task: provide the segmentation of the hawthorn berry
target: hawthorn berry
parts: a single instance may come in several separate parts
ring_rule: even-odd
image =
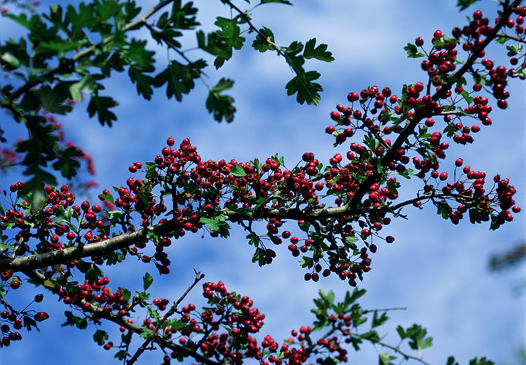
[[[49,315],[45,312],[39,312],[35,315],[34,319],[39,322],[43,321],[49,318]]]

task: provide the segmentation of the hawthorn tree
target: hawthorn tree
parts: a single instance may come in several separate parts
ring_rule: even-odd
[[[495,21],[476,10],[468,23],[448,32],[438,30],[428,39],[418,38],[406,47],[409,58],[421,58],[422,80],[397,89],[374,85],[348,94],[330,115],[332,122],[325,130],[343,150],[326,161],[318,161],[314,152],[304,151],[297,166],[287,166],[279,155],[247,162],[218,159],[205,161],[188,138],[177,141],[170,136],[149,163],[136,161],[128,167],[133,176],[112,189],[102,189],[97,202],[79,201],[67,183],[59,187],[54,173],[45,169],[48,165],[68,179],[76,174],[83,153],[78,147],[60,143],[60,128],[50,115],[71,113],[74,102],[89,96],[88,113],[109,126],[117,117],[110,109],[118,103],[104,94],[102,80],[115,72],[126,71],[139,94],[149,100],[155,87],[166,87],[167,96],[180,100],[194,88],[194,79],[202,78],[207,62],[189,58],[178,39],[197,27],[193,3],[162,1],[144,13],[132,2],[99,1],[65,9],[53,5],[48,14],[3,14],[28,29],[28,36],[2,43],[2,67],[11,79],[2,89],[1,106],[28,129],[28,139],[18,143],[15,151],[21,154],[29,181],[12,183],[2,202],[2,242],[0,246],[2,346],[17,347],[25,331],[36,327],[49,316],[37,308],[44,295],[55,295],[66,307],[65,324],[85,329],[90,324],[96,324],[94,339],[126,364],[134,364],[146,350],[160,349],[159,360],[167,363],[174,359],[208,364],[241,363],[251,358],[263,364],[347,362],[364,341],[381,347],[380,363],[387,365],[397,358],[423,361],[420,351],[433,344],[424,327],[396,328],[401,341],[407,341],[414,354],[402,351],[399,344],[384,343],[375,328],[389,320],[384,310],[363,310],[357,302],[365,290],[353,289],[337,301],[333,292],[322,292],[315,302],[316,322],[293,331],[283,345],[264,332],[264,316],[247,296],[226,289],[228,283],[206,282],[201,285],[206,304],[184,302],[187,293],[203,281],[204,273],[196,272],[194,281],[179,298],[152,298],[149,290],[154,277],[146,271],[139,292],[111,283],[103,269],[130,259],[153,264],[161,275],[170,275],[171,243],[191,233],[227,238],[233,225],[241,226],[254,250],[253,263],[270,265],[284,244],[305,270],[304,280],[315,282],[333,274],[353,286],[367,277],[379,241],[393,242],[395,238],[380,231],[395,218],[403,218],[406,206],[434,205],[441,216],[457,225],[463,217],[496,230],[521,210],[514,202],[515,190],[508,179],[471,169],[461,158],[446,159],[448,140],[464,145],[473,143],[473,135],[491,123],[492,105],[506,110],[510,80],[526,78],[521,50],[524,40],[523,17],[526,13],[518,1],[505,1]],[[285,87],[300,103],[317,104],[322,87],[315,82],[320,74],[304,69],[305,60],[333,61],[331,53],[314,39],[279,47],[270,28],[256,27],[250,11],[245,11],[229,0],[221,2],[232,9],[232,18],[217,17],[215,24],[219,29],[211,33],[196,32],[198,48],[215,56],[214,66],[221,67],[252,35],[252,46],[257,52],[275,51],[291,68],[294,76]],[[217,121],[232,121],[235,110],[232,97],[223,94],[234,82],[224,79],[211,88],[205,105]],[[128,32],[146,28],[153,39],[179,55],[160,73],[144,40],[129,38]],[[14,307],[9,298],[23,283],[43,288],[30,306]],[[506,47],[511,70],[484,55],[490,43]],[[421,180],[421,187],[402,201],[397,196],[408,178]],[[103,328],[108,322],[119,326],[123,336],[113,340]],[[273,2],[288,5],[288,1],[262,1],[258,6]],[[474,365],[491,362],[483,358],[473,360]],[[462,9],[473,1],[459,1]]]

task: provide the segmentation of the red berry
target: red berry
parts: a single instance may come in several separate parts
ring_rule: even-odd
[[[393,236],[388,236],[385,238],[386,242],[390,244],[391,243],[395,241],[393,240],[395,240]]]
[[[35,315],[34,319],[39,322],[43,321],[49,318],[49,315],[45,312],[39,312]]]
[[[420,47],[423,46],[424,42],[423,38],[419,37],[417,38],[416,38],[415,42],[416,46]]]
[[[325,130],[326,133],[329,134],[333,134],[331,133],[335,132],[335,127],[333,126],[328,126]]]
[[[348,101],[353,102],[359,100],[359,94],[355,92],[350,92],[352,93],[349,93],[347,97]]]

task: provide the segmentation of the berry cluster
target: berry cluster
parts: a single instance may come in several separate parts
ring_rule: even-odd
[[[491,125],[492,121],[488,116],[492,109],[486,96],[469,94],[458,80],[464,73],[469,72],[474,76],[473,93],[479,92],[490,85],[499,107],[506,108],[509,94],[505,89],[508,76],[525,78],[522,71],[508,70],[503,66],[495,67],[494,62],[484,57],[484,37],[494,37],[498,28],[488,27],[489,22],[479,10],[473,14],[474,20],[462,30],[456,27],[453,31],[454,38],[446,36],[438,29],[433,36],[433,48],[429,54],[418,54],[414,46],[407,48],[413,57],[427,57],[422,63],[422,69],[428,73],[427,87],[422,81],[403,88],[401,97],[395,96],[387,86],[381,90],[376,86],[348,94],[349,108],[338,104],[337,111],[331,112],[331,119],[337,122],[336,126],[327,126],[326,132],[335,136],[336,144],[341,144],[359,131],[365,134],[365,146],[352,142],[347,156],[354,166],[365,161],[374,166],[385,166],[405,177],[415,175],[424,181],[423,197],[441,197],[432,200],[440,212],[456,224],[469,209],[471,222],[491,221],[493,229],[514,218],[509,211],[520,212],[513,199],[515,192],[513,186],[508,187],[505,194],[497,187],[501,177],[494,177],[495,185],[490,189],[484,188],[486,173],[474,171],[468,166],[463,167],[463,174],[457,174],[456,169],[463,165],[463,159],[459,158],[455,161],[455,180],[440,188],[440,182],[448,180],[448,173],[439,171],[439,159],[445,159],[449,144],[443,141],[443,136],[452,137],[454,142],[464,145],[475,141],[470,133],[477,133],[481,129],[479,125],[465,126],[460,119],[467,116],[476,117],[483,126]],[[474,66],[457,72],[458,54],[456,46],[464,41],[463,51],[468,51],[468,62]],[[514,9],[519,27],[515,28],[516,36],[523,37],[522,19],[523,7]],[[441,117],[444,122],[443,132],[431,130],[438,126],[433,117]],[[469,105],[460,112],[455,110],[462,100]],[[424,46],[424,40],[419,37],[414,43],[418,48]],[[446,200],[455,200],[458,204],[455,211]],[[394,143],[386,137],[392,133],[398,134]],[[405,166],[412,160],[416,172]],[[371,178],[371,187],[377,188],[378,182]],[[419,206],[423,203],[418,198],[413,204]],[[359,102],[361,109],[353,108],[355,102]],[[369,194],[370,199],[375,202],[378,198]],[[514,23],[510,18],[507,24],[508,28]],[[435,95],[431,94],[431,86],[435,86]],[[372,176],[374,169],[365,172]],[[512,64],[517,64],[518,60],[513,58]],[[496,27],[501,27],[498,18]],[[513,46],[508,46],[509,50],[513,51]],[[503,38],[507,34],[498,34]],[[484,68],[478,69],[479,63]]]
[[[189,304],[175,312],[181,315],[179,319],[169,320],[165,318],[164,331],[159,335],[162,339],[162,346],[173,350],[170,354],[163,357],[163,362],[168,363],[173,359],[181,360],[188,355],[187,349],[192,348],[199,352],[204,358],[225,361],[238,365],[243,363],[244,359],[251,358],[259,360],[262,365],[277,364],[303,364],[313,355],[319,355],[316,363],[322,363],[326,355],[335,356],[339,361],[347,362],[347,352],[341,344],[351,342],[350,331],[352,327],[351,315],[343,312],[327,315],[327,323],[331,328],[331,336],[325,336],[315,342],[311,340],[312,327],[302,327],[298,330],[292,330],[292,336],[281,347],[271,336],[266,335],[260,343],[253,336],[261,331],[265,315],[253,306],[253,301],[246,296],[242,296],[233,292],[229,293],[222,282],[214,283],[203,284],[203,297],[208,300],[208,307],[199,312],[194,304]],[[142,327],[154,330],[157,323],[148,318],[143,321]],[[108,350],[115,346],[112,340],[103,345]],[[222,327],[228,332],[217,333]],[[122,332],[126,331],[126,327],[121,327]],[[155,300],[161,304],[162,299]],[[359,310],[356,305],[353,310]]]
[[[14,310],[10,307],[10,311],[5,310],[0,313],[0,328],[1,336],[0,347],[11,345],[11,341],[17,341],[23,339],[19,332],[11,330],[11,325],[14,330],[19,330],[24,326],[29,328],[32,324],[36,326],[35,322],[41,322],[49,318],[49,315],[45,312],[37,312],[24,310],[20,312]],[[34,298],[34,302],[39,303],[43,301],[43,294],[37,294]],[[13,288],[13,284],[11,288],[15,289],[19,286]]]

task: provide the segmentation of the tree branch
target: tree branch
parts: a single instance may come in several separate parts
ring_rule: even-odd
[[[70,247],[60,250],[14,258],[8,258],[0,259],[0,269],[4,270],[8,268],[15,272],[40,269],[82,258],[94,256],[102,256],[107,253],[131,246],[137,243],[148,241],[148,233],[152,232],[158,236],[166,235],[180,228],[179,224],[174,220],[161,223],[132,232],[125,233],[103,241]],[[336,207],[317,209],[283,208],[275,208],[245,209],[243,213],[228,209],[218,210],[215,214],[224,216],[231,220],[240,221],[274,218],[298,220],[302,219],[309,220],[319,220],[334,217],[340,217],[348,215],[363,214],[375,211],[387,211],[394,212],[399,209],[420,200],[437,198],[442,199],[450,198],[457,199],[464,199],[468,197],[458,194],[445,194],[436,190],[395,205],[380,207],[357,208],[353,210],[347,205]]]

